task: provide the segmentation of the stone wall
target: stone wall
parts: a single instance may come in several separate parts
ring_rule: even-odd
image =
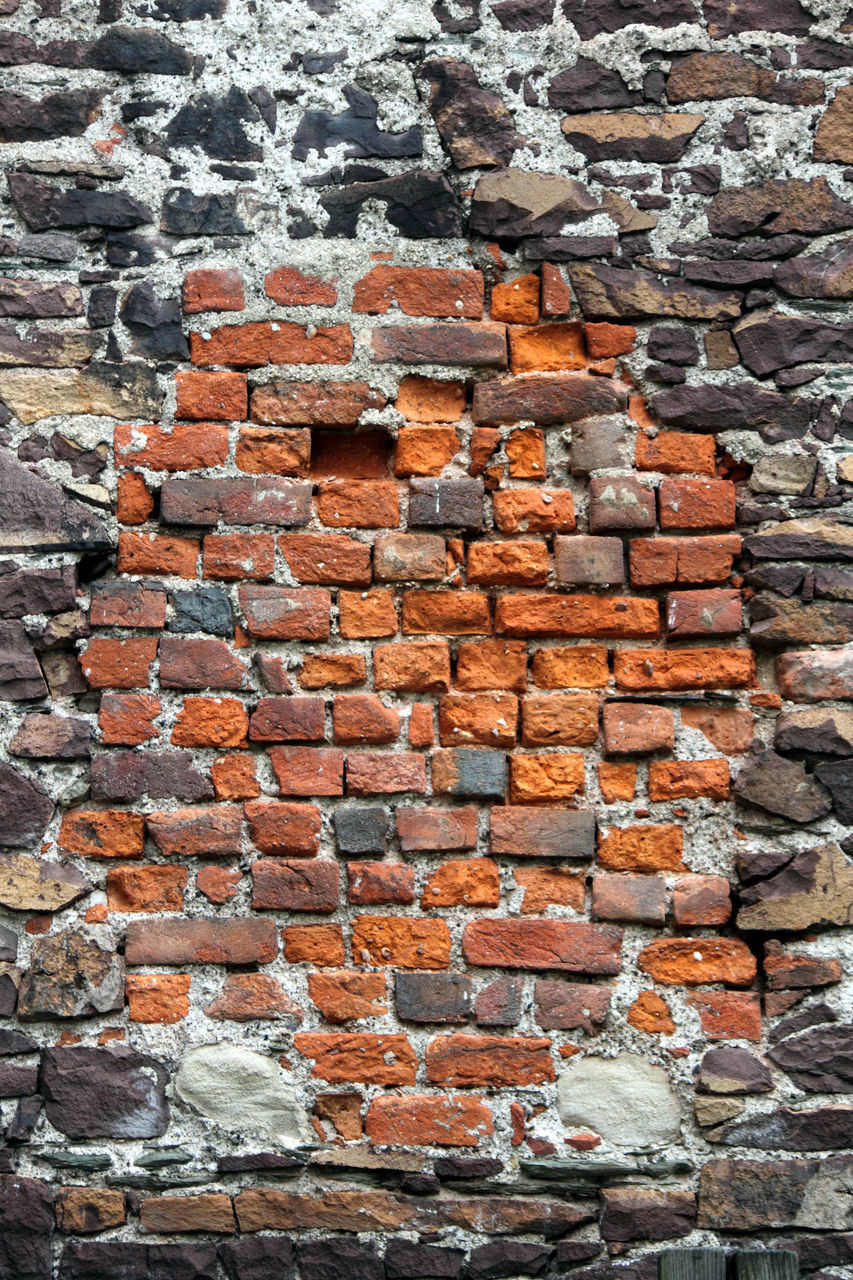
[[[846,930],[853,908],[853,569],[853,324],[853,10],[831,0],[99,0],[1,0],[0,207],[0,845],[0,1280],[489,1280],[525,1276],[653,1280],[660,1242],[794,1247],[804,1273],[838,1274],[853,1261],[853,948]]]

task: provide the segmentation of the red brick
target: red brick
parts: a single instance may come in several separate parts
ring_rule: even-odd
[[[144,818],[140,814],[118,810],[93,810],[71,809],[63,815],[57,839],[58,848],[84,857],[103,858],[138,858],[142,856],[144,847]]]
[[[334,1083],[366,1083],[378,1085],[414,1085],[417,1060],[415,1053],[406,1036],[398,1034],[344,1033],[299,1033],[294,1038],[294,1046],[299,1053],[315,1062],[310,1076]]]
[[[155,723],[161,712],[160,698],[145,694],[104,694],[101,698],[98,716],[98,723],[102,742],[109,745],[120,745],[133,746],[158,738],[160,732]]]
[[[604,359],[628,353],[633,349],[636,338],[636,329],[630,325],[619,325],[606,322],[587,322],[584,327],[587,348],[590,359],[595,360]]]
[[[475,848],[477,843],[477,811],[475,807],[441,808],[397,806],[395,814],[396,826],[401,849],[405,852],[450,851]]]
[[[247,418],[247,387],[246,376],[239,373],[217,372],[180,371],[175,374],[177,394],[176,416],[180,419],[206,422],[239,421]]]
[[[661,529],[700,529],[731,528],[735,522],[735,486],[730,481],[681,478],[676,480],[663,480],[659,490],[660,522]]]
[[[182,306],[185,314],[194,314],[212,311],[242,310],[245,304],[242,278],[237,270],[232,268],[210,268],[190,270],[185,276],[182,287]]]
[[[572,296],[570,287],[566,282],[560,267],[555,264],[545,262],[541,267],[541,285],[542,315],[547,318],[559,318],[569,314],[572,306]]]
[[[653,438],[641,431],[636,437],[635,465],[640,470],[667,474],[700,473],[713,476],[715,472],[716,451],[714,436],[695,433],[659,432]]]
[[[193,332],[189,336],[192,363],[198,365],[229,365],[241,368],[259,367],[270,364],[346,364],[351,360],[353,347],[350,327],[345,324],[328,327],[314,326],[308,327],[285,321],[259,321],[241,324],[221,326],[206,333]]]
[[[398,625],[394,594],[389,590],[380,589],[369,592],[340,591],[338,598],[339,620],[339,631],[342,638],[347,639],[379,638],[396,634]]]
[[[432,365],[465,366],[471,368],[505,368],[507,363],[505,326],[491,322],[469,323],[461,321],[418,325],[389,325],[371,330],[371,343],[374,361],[378,363],[399,363],[413,365]]]
[[[586,357],[582,325],[578,322],[551,323],[532,327],[509,327],[507,331],[510,358],[509,367],[513,373],[548,372],[558,372],[581,369],[586,365]]]
[[[321,740],[325,737],[324,720],[324,700],[319,697],[289,695],[285,697],[262,697],[250,719],[249,737],[253,741],[268,742],[306,741]]]
[[[291,589],[274,586],[246,585],[238,588],[238,597],[249,635],[258,639],[327,640],[330,632],[331,598],[328,591],[320,589]]]
[[[306,857],[312,857],[318,852],[321,826],[321,817],[319,809],[313,805],[264,800],[249,801],[244,807],[252,843],[264,853]]]
[[[222,905],[228,902],[236,895],[242,875],[238,869],[224,866],[211,865],[202,867],[198,870],[196,878],[197,889],[210,901],[218,905]]]
[[[275,566],[275,540],[271,534],[208,534],[203,541],[203,577],[210,579],[229,581],[241,581],[246,579],[263,580],[272,578]]]
[[[383,264],[374,267],[355,284],[352,308],[355,313],[386,314],[393,305],[405,315],[478,319],[483,313],[484,286],[482,272],[472,270],[417,267],[407,268]]]
[[[348,753],[346,761],[347,794],[390,794],[408,792],[423,794],[426,790],[426,767],[424,757],[412,752],[386,753],[365,752],[358,754]]]
[[[332,967],[343,964],[345,960],[345,950],[342,930],[340,924],[315,924],[286,927],[283,931],[284,956],[288,963],[307,963],[317,967]]]
[[[730,797],[730,780],[728,764],[724,759],[694,761],[652,762],[649,767],[649,796],[652,801],[670,801],[675,799],[705,797],[719,801]]]
[[[498,866],[490,858],[469,858],[462,860],[449,860],[442,863],[429,877],[424,888],[421,905],[424,910],[455,906],[470,906],[497,907],[500,899],[500,882]]]
[[[371,564],[370,545],[345,535],[300,533],[279,536],[278,544],[293,578],[298,582],[325,585],[367,586],[371,580]]]
[[[738,634],[742,626],[741,592],[737,590],[705,590],[669,593],[666,600],[666,618],[669,635],[678,638],[695,638],[699,637]]]
[[[592,911],[595,919],[624,921],[654,926],[664,924],[666,915],[665,880],[663,876],[653,876],[630,874],[596,874],[592,881]]]
[[[449,968],[451,938],[447,924],[442,920],[363,915],[354,917],[352,928],[352,949],[354,962],[376,966],[392,965],[398,968],[417,970],[436,970]]]
[[[576,1030],[581,1029],[594,1035],[605,1024],[610,1007],[611,989],[605,986],[567,982],[559,979],[537,979],[534,985],[535,1019],[538,1026],[547,1029]]]
[[[126,1205],[124,1192],[118,1190],[72,1186],[58,1188],[54,1204],[57,1225],[61,1231],[69,1235],[93,1234],[109,1228],[123,1225],[126,1219]]]
[[[509,474],[512,479],[544,479],[547,469],[544,432],[538,428],[525,428],[512,432],[505,445],[505,450],[509,463]]]
[[[436,1037],[426,1047],[426,1076],[430,1083],[455,1087],[510,1087],[544,1083],[555,1080],[555,1071],[550,1049],[551,1039],[515,1036],[482,1036],[449,1035]]]
[[[125,580],[112,580],[106,588],[93,584],[89,622],[93,626],[153,628],[160,629],[165,625],[167,601],[166,591],[162,585],[151,586]]]
[[[369,1141],[374,1145],[407,1147],[414,1146],[437,1146],[457,1148],[476,1147],[482,1138],[489,1137],[493,1132],[492,1113],[481,1099],[428,1095],[407,1095],[402,1097],[380,1096],[372,1100],[365,1118],[364,1129]]]
[[[211,766],[211,777],[216,798],[222,800],[248,799],[257,796],[261,790],[255,773],[254,758],[249,755],[225,755],[216,759]]]
[[[340,897],[340,870],[337,862],[325,859],[291,861],[283,858],[261,858],[252,863],[253,891],[251,905],[254,910],[263,909],[282,911],[303,911],[321,914],[336,910]]]
[[[575,516],[571,490],[547,489],[510,489],[496,492],[493,497],[494,516],[496,528],[503,533],[567,533],[575,529]]]
[[[756,995],[744,992],[712,991],[690,996],[686,1002],[689,1007],[695,1009],[700,1017],[702,1032],[707,1039],[726,1041],[741,1039],[756,1042],[762,1041],[762,1026],[760,998]]]
[[[160,684],[164,688],[189,689],[242,689],[247,682],[247,668],[244,662],[224,640],[168,636],[164,634],[159,641]]]
[[[516,883],[524,890],[521,910],[524,915],[538,915],[551,905],[568,907],[577,912],[583,912],[585,896],[585,877],[583,873],[574,872],[562,867],[537,867],[515,867],[513,874]]]
[[[128,1006],[128,1017],[131,1022],[167,1025],[177,1023],[189,1014],[190,975],[186,974],[127,975],[125,987]]]
[[[612,926],[548,919],[480,919],[465,925],[462,942],[463,953],[468,963],[485,967],[538,970],[557,970],[594,975],[612,975],[619,972],[622,931]]]
[[[399,501],[396,484],[392,481],[334,480],[320,483],[317,499],[317,510],[320,521],[327,526],[336,527],[379,528],[396,528],[400,521]]]
[[[380,1016],[387,1013],[386,994],[386,977],[382,974],[339,971],[320,974],[312,973],[308,975],[308,990],[310,998],[319,1010],[324,1020],[332,1024],[340,1024]]]
[[[117,573],[138,574],[169,575],[194,579],[199,551],[198,539],[162,536],[153,534],[123,532],[119,532]]]
[[[119,475],[117,482],[116,518],[119,523],[125,525],[140,525],[146,522],[154,509],[154,499],[142,476],[136,472],[127,472]]]
[[[479,694],[448,694],[441,698],[439,705],[439,728],[440,742],[444,746],[480,745],[511,748],[515,744],[518,713],[518,700],[514,695],[502,693],[483,693]]]
[[[108,908],[113,913],[181,912],[189,873],[184,867],[163,865],[149,866],[130,865],[109,868],[106,884]]]
[[[639,967],[661,985],[693,985],[719,983],[727,986],[744,987],[751,985],[756,976],[756,961],[746,944],[738,939],[694,937],[690,938],[660,938],[645,947],[637,958]]]
[[[521,701],[522,719],[522,729],[521,740],[524,746],[589,746],[597,742],[599,700],[597,696],[581,694],[569,695],[534,695],[525,696]]]
[[[683,870],[683,833],[680,827],[673,825],[641,825],[622,828],[613,828],[600,834],[598,848],[598,862],[601,867],[615,871],[650,872]]]
[[[614,673],[618,687],[631,691],[681,691],[724,688],[737,688],[752,685],[755,680],[755,658],[749,649],[696,648],[691,649],[645,650],[620,649],[614,653]]]
[[[338,294],[335,284],[322,281],[319,277],[303,273],[293,266],[281,266],[267,273],[264,280],[264,293],[279,305],[288,306],[314,305],[331,306],[337,302]]]
[[[242,817],[240,807],[233,805],[222,804],[208,807],[197,807],[150,813],[146,819],[149,834],[160,852],[166,856],[232,856],[241,852]]]
[[[517,636],[534,636],[624,638],[655,638],[659,632],[659,617],[657,601],[620,597],[604,597],[589,595],[558,595],[554,594],[524,595],[508,594],[498,599],[495,612],[495,629],[499,632]]]
[[[724,876],[714,875],[689,875],[676,880],[673,890],[673,914],[676,927],[716,926],[727,923],[731,915],[730,884]]]
[[[246,747],[249,721],[244,705],[236,698],[196,697],[187,699],[177,717],[170,741],[175,745],[187,747]]]
[[[634,586],[698,585],[727,583],[731,575],[733,558],[740,552],[741,538],[735,535],[632,539],[629,544],[630,576]]]
[[[346,866],[349,885],[347,897],[348,902],[358,905],[372,905],[411,904],[415,901],[414,878],[414,869],[404,863],[370,862],[351,862]]]
[[[231,1197],[225,1193],[204,1193],[187,1196],[147,1198],[140,1206],[140,1230],[163,1235],[173,1233],[196,1232],[233,1233],[236,1227]]]
[[[270,760],[278,782],[281,794],[288,796],[334,796],[343,794],[343,752],[334,749],[301,747],[273,747],[270,751]]]
[[[409,744],[414,748],[433,747],[435,740],[432,703],[416,703],[411,706],[408,725]]]
[[[471,691],[494,689],[506,689],[522,693],[527,687],[527,647],[523,641],[494,640],[480,640],[473,642],[464,642],[459,646],[455,682],[459,689]]]
[[[446,640],[428,643],[403,643],[379,646],[374,649],[374,682],[377,690],[393,690],[397,692],[438,693],[447,691],[450,686],[450,658],[449,647]]]
[[[243,919],[216,919],[194,917],[190,919],[159,919],[147,921],[135,920],[128,924],[126,939],[126,963],[132,966],[199,964],[223,964],[241,966],[258,963],[268,963],[277,957],[277,939],[275,926],[271,920],[259,918]]]
[[[260,424],[333,427],[350,427],[356,424],[362,412],[368,409],[382,410],[386,402],[382,393],[374,390],[364,382],[284,382],[259,387],[253,390],[251,402],[251,420]]]
[[[635,797],[636,791],[637,767],[636,763],[620,762],[616,763],[600,761],[597,767],[599,785],[604,803],[609,804],[616,803],[621,800],[631,800]]]
[[[492,630],[488,595],[483,593],[460,591],[432,591],[411,589],[403,593],[403,614],[402,627],[404,634],[485,634]]]
[[[241,1022],[247,1022],[259,1019],[284,1021],[286,1025],[297,1025],[302,1019],[302,1010],[286,993],[280,983],[270,975],[261,973],[226,974],[221,994],[205,1009],[205,1014],[210,1018]]]
[[[307,474],[311,456],[311,438],[308,429],[296,429],[244,426],[239,429],[235,458],[237,468],[246,473],[285,476],[299,476]]]
[[[621,701],[617,702],[605,702],[603,713],[603,723],[605,750],[609,755],[621,755],[646,754],[660,750],[672,750],[674,743],[674,713],[668,708],[655,705]]]
[[[723,754],[727,755],[743,753],[750,749],[754,736],[754,715],[746,708],[724,707],[684,706],[680,709],[682,726],[699,732]]]
[[[397,740],[401,727],[400,716],[394,708],[385,706],[377,696],[372,694],[338,695],[334,700],[332,718],[334,741],[345,745],[372,744],[386,744]]]
[[[142,425],[116,425],[114,432],[116,465],[132,465],[159,471],[163,470],[173,472],[220,466],[225,462],[228,452],[227,428],[216,423],[196,423],[176,422],[169,432],[158,424]]]
[[[148,688],[151,682],[150,669],[156,655],[157,647],[157,638],[137,637],[119,640],[105,637],[97,637],[90,640],[80,656],[80,665],[90,688],[116,688],[123,689]]]

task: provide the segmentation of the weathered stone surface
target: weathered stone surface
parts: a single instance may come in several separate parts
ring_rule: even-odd
[[[710,1160],[702,1169],[700,1176],[698,1225],[701,1230],[746,1231],[800,1227],[815,1229],[838,1229],[851,1223],[847,1189],[851,1172],[851,1157],[838,1157],[822,1160],[753,1161],[747,1160]]]
[[[595,199],[582,184],[573,179],[547,174],[530,173],[519,169],[508,168],[483,177],[477,182],[472,200],[470,223],[471,230],[488,237],[515,239],[524,237],[558,234],[566,222],[581,221],[595,212],[598,206]]]
[[[64,1246],[58,1280],[129,1280],[218,1280],[219,1273],[216,1248],[213,1243],[148,1245],[131,1241],[77,1242],[72,1241]],[[164,0],[171,4],[177,0]]]
[[[633,270],[600,265],[584,264],[573,267],[570,271],[571,280],[585,317],[592,319],[631,319],[655,316],[675,316],[690,319],[723,319],[739,316],[741,308],[740,295],[735,293],[724,294],[680,281],[664,282],[651,272],[637,268]]]
[[[853,161],[853,146],[850,139],[851,124],[853,126],[853,86],[842,85],[821,118],[815,135],[813,153],[814,159],[821,162],[849,164]]]
[[[258,1133],[285,1146],[296,1145],[301,1139],[301,1123],[295,1089],[288,1081],[275,1060],[237,1045],[221,1043],[190,1049],[183,1057],[174,1084],[177,1096],[215,1125],[226,1129]]]
[[[517,148],[524,145],[524,138],[516,131],[511,113],[498,95],[481,87],[472,68],[463,62],[448,58],[430,60],[423,64],[419,74],[429,84],[429,108],[441,137],[458,169],[507,165]]]
[[[732,1046],[724,1046],[707,1050],[701,1061],[698,1081],[700,1089],[717,1094],[748,1094],[769,1092],[773,1087],[772,1076],[767,1066],[747,1050]]]
[[[816,459],[804,457],[768,454],[756,463],[749,480],[750,490],[755,493],[766,493],[796,495],[803,494],[814,480],[817,464]]]
[[[123,192],[103,192],[85,189],[65,189],[54,187],[22,172],[15,172],[8,175],[9,190],[16,210],[32,230],[41,231],[57,228],[74,228],[94,226],[120,230],[152,222],[152,213],[143,204]]]
[[[847,759],[840,761],[820,764],[815,771],[815,776],[830,792],[835,813],[839,821],[848,826],[853,824],[853,760]]]
[[[822,1024],[788,1036],[768,1050],[768,1055],[791,1079],[796,1086],[808,1093],[853,1093],[853,1026],[845,1024]]]
[[[755,648],[771,648],[793,644],[843,644],[849,637],[853,623],[853,606],[842,604],[824,602],[805,604],[796,599],[786,599],[767,593],[759,593],[749,602],[751,644]]]
[[[624,1186],[602,1189],[603,1210],[601,1220],[602,1238],[609,1241],[658,1240],[676,1239],[690,1233],[694,1229],[696,1214],[696,1200],[692,1192],[681,1190],[660,1190],[655,1188]]]
[[[154,1138],[165,1133],[169,1120],[169,1110],[164,1096],[169,1074],[160,1062],[122,1046],[107,1048],[58,1047],[46,1050],[43,1056],[41,1082],[47,1117],[60,1132],[73,1139],[106,1138]]]
[[[385,132],[377,125],[378,105],[368,93],[353,83],[343,87],[343,95],[349,106],[340,115],[324,109],[316,109],[305,112],[296,129],[291,153],[296,159],[305,160],[313,149],[321,156],[326,154],[328,148],[344,142],[349,144],[345,153],[347,157],[381,156],[385,157],[418,156],[422,154],[421,128],[414,126],[400,133]]]
[[[678,1139],[681,1121],[680,1107],[664,1070],[633,1054],[623,1053],[612,1059],[587,1057],[564,1068],[558,1079],[558,1112],[565,1125],[589,1127],[615,1146],[644,1147]]]
[[[853,650],[829,650],[790,651],[776,659],[777,675],[782,696],[796,702],[816,702],[829,698],[848,699],[853,697]]]
[[[0,622],[0,701],[23,701],[41,698],[48,692],[42,670],[30,644],[24,626],[16,621]]]
[[[71,929],[36,940],[33,945],[29,969],[22,979],[18,1002],[18,1016],[25,1020],[35,1020],[41,1017],[79,1017],[108,1012],[124,1007],[124,960],[117,954],[112,936],[104,927],[85,930]]]
[[[708,1135],[708,1140],[726,1146],[753,1147],[765,1150],[806,1151],[832,1150],[849,1147],[853,1141],[853,1106],[828,1106],[801,1110],[782,1108],[723,1125]]]
[[[603,114],[583,114],[564,117],[561,127],[571,145],[591,160],[623,159],[659,163],[667,163],[679,160],[696,132],[704,122],[705,117],[699,114],[680,113],[646,114],[628,112]]]
[[[764,439],[774,443],[782,440],[802,437],[807,431],[810,419],[810,406],[805,399],[762,390],[749,383],[735,385],[679,387],[655,396],[652,401],[652,408],[662,421],[671,426],[687,429],[716,432],[740,429],[758,431]]]
[[[799,179],[772,180],[750,186],[728,188],[714,197],[708,215],[708,226],[712,235],[737,237],[759,231],[763,234],[776,235],[797,232],[818,235],[853,227],[853,206],[839,199],[832,191],[825,176],[809,180]]]
[[[493,426],[524,420],[534,420],[540,427],[575,422],[585,418],[619,412],[627,404],[627,388],[621,383],[584,374],[532,374],[477,383],[474,390],[473,413],[474,421],[480,425]]]
[[[94,799],[127,802],[139,799],[145,795],[152,799],[174,799],[196,801],[213,798],[213,787],[196,766],[193,753],[189,751],[137,752],[127,751],[98,756],[92,761],[91,776],[92,795]]]
[[[91,727],[88,722],[78,718],[67,716],[34,714],[26,716],[9,746],[10,754],[29,759],[87,759],[91,751]]]
[[[820,253],[799,255],[777,265],[773,274],[774,283],[782,291],[795,297],[845,299],[853,297],[853,241],[847,239],[832,244]]]
[[[462,233],[462,207],[451,185],[443,175],[420,170],[415,170],[398,176],[351,182],[333,189],[322,197],[321,202],[330,216],[323,235],[328,238],[342,237],[351,238],[356,236],[362,206],[368,201],[377,200],[386,203],[386,219],[405,236],[414,239],[455,237]]]
[[[91,892],[93,886],[75,868],[21,854],[5,854],[0,859],[0,904],[15,910],[50,912],[59,910]],[[40,836],[36,835],[30,843],[34,843]],[[8,843],[24,843],[22,840]]]
[[[780,751],[805,752],[843,756],[853,756],[853,712],[828,708],[826,709],[807,709],[784,713],[778,717],[774,725],[773,747]]]
[[[80,414],[121,418],[149,418],[158,416],[163,397],[153,369],[140,363],[103,363],[93,361],[83,369],[32,370],[26,369],[0,371],[0,397],[14,415],[27,425],[57,415]],[[3,468],[8,465],[0,458]],[[101,529],[100,538],[106,540]]]
[[[52,1244],[54,1230],[52,1204],[53,1197],[47,1183],[34,1179],[5,1174],[0,1176],[0,1273],[12,1280],[50,1280],[53,1269]]]
[[[619,73],[609,69],[589,58],[579,57],[573,67],[559,73],[551,79],[548,89],[548,102],[552,108],[569,112],[598,111],[636,105],[641,101],[641,92],[630,90]]]
[[[848,363],[853,355],[853,326],[770,312],[759,312],[744,318],[733,328],[733,335],[743,364],[759,378],[779,370],[806,363]]]
[[[786,818],[797,823],[807,823],[829,814],[831,802],[825,792],[806,772],[803,764],[785,759],[771,750],[749,756],[734,783],[734,795],[742,802]]]

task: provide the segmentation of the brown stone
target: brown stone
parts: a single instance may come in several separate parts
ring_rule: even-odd
[[[678,113],[644,114],[629,112],[573,115],[562,118],[561,128],[571,146],[591,160],[619,159],[644,161],[654,163],[669,163],[680,159],[705,117],[699,114]]]

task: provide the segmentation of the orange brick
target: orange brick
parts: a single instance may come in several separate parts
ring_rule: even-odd
[[[160,865],[148,866],[130,865],[111,868],[107,875],[107,900],[110,911],[122,913],[171,912],[182,911],[184,902],[184,892],[188,878],[188,871],[181,866]]]
[[[350,745],[363,743],[382,744],[393,742],[398,738],[401,726],[400,716],[394,708],[386,706],[375,694],[338,695],[334,701],[332,715],[333,738],[336,743]]]
[[[236,466],[246,474],[267,474],[285,476],[300,476],[308,474],[311,458],[311,434],[309,429],[244,426],[239,430],[235,456]]]
[[[386,992],[386,979],[384,974],[347,971],[336,971],[325,973],[311,973],[308,977],[308,994],[325,1021],[332,1024],[340,1024],[380,1016],[387,1013]]]
[[[630,539],[629,546],[630,577],[634,586],[696,585],[720,585],[728,582],[731,576],[733,559],[740,552],[741,540],[738,535]]]
[[[636,437],[635,464],[639,470],[668,474],[689,473],[715,474],[715,441],[713,436],[696,433],[658,432],[653,438],[641,431]]]
[[[251,799],[260,794],[260,787],[255,772],[254,758],[249,755],[224,755],[214,761],[211,767],[211,775],[216,799],[221,801]]]
[[[572,297],[571,290],[564,277],[560,267],[555,264],[545,262],[541,267],[541,295],[542,315],[547,318],[558,318],[566,316],[570,313],[572,305]]]
[[[146,523],[154,508],[154,499],[141,475],[135,471],[119,475],[117,483],[116,516],[119,523],[125,525],[139,525]]]
[[[117,465],[145,467],[151,470],[180,471],[219,466],[226,461],[228,450],[227,428],[214,422],[176,422],[169,432],[157,424],[143,425],[116,425],[114,433],[114,441]]]
[[[467,578],[469,584],[487,586],[542,586],[548,582],[548,548],[544,542],[522,541],[508,542],[473,542],[468,545]]]
[[[536,650],[533,655],[531,672],[534,684],[541,688],[600,688],[606,685],[609,679],[609,672],[606,648],[599,646],[573,646]]]
[[[171,740],[174,745],[185,747],[246,747],[249,724],[248,714],[243,704],[236,698],[210,697],[187,698],[177,718],[172,734]]]
[[[514,695],[505,693],[482,693],[478,694],[448,694],[441,698],[439,705],[439,739],[442,746],[460,746],[477,745],[511,748],[515,745],[518,714],[518,700]]]
[[[649,767],[649,796],[652,801],[668,801],[676,799],[706,797],[717,801],[727,799],[730,794],[730,781],[728,764],[725,759],[696,761],[652,762]]]
[[[506,442],[505,449],[509,463],[509,476],[515,479],[544,479],[546,472],[545,439],[543,430],[536,428],[525,428],[513,432]]]
[[[506,594],[498,599],[495,611],[495,630],[500,633],[522,637],[531,636],[626,638],[655,638],[659,635],[660,623],[658,603],[654,600],[609,596],[542,594]]]
[[[328,283],[313,275],[303,273],[293,266],[281,266],[267,273],[264,280],[264,293],[279,305],[288,306],[312,305],[331,306],[337,302],[338,293],[334,283]]]
[[[401,380],[394,407],[410,422],[436,423],[458,421],[465,409],[466,399],[464,383],[456,381],[446,381],[415,375],[408,375]]]
[[[678,870],[683,870],[683,833],[680,827],[668,824],[613,828],[599,836],[598,851],[598,860],[600,867],[607,870],[645,873]]]
[[[397,528],[400,521],[399,503],[396,484],[391,481],[336,480],[320,483],[317,499],[317,512],[322,524],[333,527],[384,528]]]
[[[90,688],[116,688],[123,689],[146,688],[150,685],[150,667],[156,655],[157,647],[157,638],[135,637],[121,640],[104,637],[94,637],[80,656],[80,665]]]
[[[163,575],[194,579],[199,551],[199,543],[197,539],[138,533],[120,532],[118,542],[117,572],[121,574],[154,575]]]
[[[403,614],[402,627],[404,634],[448,634],[452,635],[489,633],[492,629],[488,596],[481,592],[449,591],[442,590],[432,591],[414,589],[403,592]]]
[[[629,325],[618,325],[607,322],[587,322],[584,327],[587,350],[591,360],[599,360],[626,354],[633,349],[636,338],[636,329]]]
[[[756,960],[746,944],[738,939],[722,938],[695,937],[691,938],[659,938],[644,948],[638,958],[639,967],[661,985],[694,985],[716,983],[737,987],[749,986],[755,979],[757,970]]]
[[[308,796],[341,795],[343,791],[343,752],[333,749],[287,746],[270,748],[270,758],[282,795],[293,796]]]
[[[699,731],[721,752],[727,755],[743,753],[749,750],[754,737],[754,717],[752,712],[745,708],[685,706],[681,710],[681,719],[683,727]]]
[[[301,1033],[294,1036],[294,1046],[299,1053],[315,1062],[310,1076],[334,1083],[348,1082],[381,1085],[414,1085],[417,1060],[415,1053],[406,1036],[398,1034],[344,1033]]]
[[[585,892],[585,875],[562,867],[518,867],[513,870],[514,881],[525,890],[522,902],[522,913],[526,915],[540,915],[549,905],[566,906],[581,914],[584,910]]]
[[[674,743],[674,718],[671,709],[653,704],[640,704],[633,701],[605,702],[603,713],[603,723],[605,750],[608,755],[621,755],[646,754],[659,750],[671,750]]]
[[[220,372],[180,371],[175,374],[177,393],[176,416],[180,419],[196,421],[239,421],[246,419],[248,408],[246,375],[240,373]]]
[[[190,974],[149,974],[145,975],[129,975],[126,979],[126,990],[130,1020],[134,1022],[156,1024],[172,1024],[178,1022],[189,1014]]]
[[[506,282],[496,283],[493,287],[491,297],[490,318],[495,321],[501,321],[509,324],[536,325],[539,320],[540,281],[536,274],[527,274]]]
[[[521,740],[524,746],[591,746],[597,741],[599,700],[595,695],[557,695],[528,695],[522,699],[522,733]]]
[[[540,372],[557,372],[580,369],[586,364],[586,358],[582,325],[577,322],[555,322],[529,328],[509,326],[508,330],[510,361],[510,370],[515,373]]]
[[[361,654],[326,654],[318,653],[306,656],[299,675],[299,683],[301,687],[309,689],[328,687],[344,687],[361,683],[366,679],[366,660]]]
[[[635,763],[624,762],[610,762],[600,761],[597,766],[599,785],[604,803],[609,804],[624,800],[632,800],[636,792],[637,767]]]
[[[379,589],[369,592],[340,591],[338,599],[340,636],[345,639],[355,639],[384,637],[396,634],[398,625],[394,594],[389,590]]]
[[[731,481],[681,478],[662,481],[659,491],[660,529],[700,529],[731,528],[735,522],[735,487]]]
[[[472,642],[465,642],[460,645],[457,658],[456,685],[459,689],[471,691],[494,689],[505,689],[523,693],[527,685],[527,647],[523,641],[496,640],[481,640]]]
[[[342,965],[345,961],[345,951],[342,928],[337,924],[290,925],[283,930],[284,956],[289,963],[306,963],[312,966],[323,967],[333,967]]]
[[[203,541],[203,574],[205,578],[225,581],[264,580],[272,577],[275,565],[275,540],[271,534],[208,534]]]
[[[626,1016],[629,1025],[648,1034],[661,1035],[670,1035],[675,1032],[676,1027],[667,1004],[657,993],[643,990],[630,1007]]]
[[[482,273],[474,270],[418,267],[400,267],[382,264],[374,267],[354,285],[353,304],[354,313],[385,314],[394,303],[403,314],[415,316],[448,317],[479,319],[483,312],[484,286]]]
[[[159,729],[154,724],[161,711],[160,698],[145,694],[106,694],[101,697],[98,718],[101,739],[104,744],[134,746],[159,737]]]
[[[232,268],[212,269],[189,270],[184,278],[182,289],[182,306],[185,314],[196,314],[211,311],[221,311],[242,310],[245,304],[242,278],[237,270]]]
[[[399,428],[395,458],[395,474],[400,477],[417,476],[439,476],[461,447],[458,432],[453,426],[440,426],[412,425]]]
[[[583,755],[565,752],[552,753],[534,753],[512,756],[510,763],[510,798],[513,803],[535,803],[541,801],[558,801],[569,800],[584,790],[584,762]]]
[[[755,679],[755,657],[749,649],[696,648],[690,649],[647,650],[617,650],[614,655],[614,673],[618,687],[631,691],[681,691],[722,688],[736,688],[751,685]]]
[[[450,934],[446,921],[363,915],[354,917],[352,928],[352,946],[353,958],[356,963],[382,967],[389,965],[404,969],[423,970],[448,969],[450,961]]]
[[[241,878],[240,869],[212,865],[199,868],[196,878],[197,888],[208,900],[220,906],[229,901],[236,895]]]
[[[434,745],[433,709],[431,704],[421,703],[415,703],[411,708],[409,723],[409,741],[411,746],[415,748],[425,748]]]
[[[689,997],[685,1002],[699,1014],[702,1031],[707,1039],[726,1041],[742,1039],[759,1043],[762,1039],[762,1026],[760,1001],[758,996],[747,992],[716,991],[706,992]]]
[[[198,365],[230,365],[241,368],[259,367],[269,364],[347,364],[352,357],[352,336],[348,325],[306,327],[297,323],[280,321],[261,321],[221,326],[207,333],[190,333],[190,347],[192,363]]]
[[[379,646],[374,649],[374,682],[376,690],[393,690],[397,692],[436,693],[446,692],[450,686],[450,651],[446,641],[421,643],[403,643]]]
[[[139,858],[143,855],[145,823],[142,815],[120,810],[92,810],[72,809],[64,814],[57,839],[58,848],[84,857],[103,858]]]
[[[425,910],[442,907],[465,906],[497,907],[500,899],[500,878],[497,864],[487,858],[471,858],[463,860],[449,860],[442,863],[429,877],[426,883],[420,905]]]
[[[514,489],[495,492],[493,499],[495,525],[502,533],[553,532],[563,533],[572,531],[575,527],[575,519],[572,495],[569,490],[539,489]]]
[[[483,1101],[475,1097],[458,1097],[427,1095],[409,1095],[401,1096],[382,1095],[371,1100],[363,1128],[371,1144],[383,1146],[438,1146],[456,1148],[475,1148],[482,1139],[493,1133],[492,1114]]]

